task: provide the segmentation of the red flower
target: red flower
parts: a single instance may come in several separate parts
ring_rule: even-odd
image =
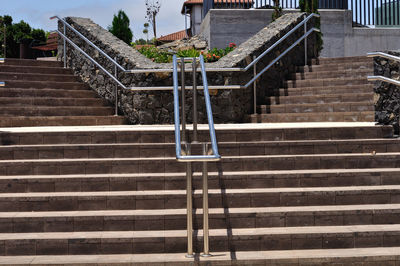
[[[230,49],[231,48],[235,48],[236,46],[236,44],[232,42],[230,43],[229,44]]]

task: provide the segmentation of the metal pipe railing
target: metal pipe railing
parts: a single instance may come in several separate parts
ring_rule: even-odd
[[[366,78],[370,81],[380,81],[385,82],[398,86],[400,86],[400,81],[392,79],[387,77],[381,76],[369,76]],[[400,57],[392,55],[382,52],[370,52],[372,53],[367,53],[367,57],[380,57],[395,61],[400,62]]]
[[[0,58],[0,63],[5,63],[5,58]]]
[[[5,82],[0,82],[0,87],[4,87],[5,86]]]
[[[65,40],[72,46],[86,57],[94,64],[98,67],[107,75],[112,79],[120,86],[125,89],[127,89],[127,87],[120,82],[115,76],[110,73],[103,67],[98,63],[90,56],[80,48],[67,37],[62,33],[58,30],[56,30],[61,37]]]

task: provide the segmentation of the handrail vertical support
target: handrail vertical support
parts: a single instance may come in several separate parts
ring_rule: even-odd
[[[304,43],[305,57],[305,61],[304,65],[306,66],[308,63],[307,48],[307,38],[304,38]],[[307,22],[305,22],[304,25],[304,34],[307,34]]]
[[[66,41],[64,37],[63,42],[63,52],[64,64],[64,68],[68,67],[67,66],[66,59]],[[66,35],[66,26],[67,25],[63,24],[63,31],[65,37]]]
[[[186,165],[187,188],[186,194],[187,196],[187,252],[186,257],[188,258],[192,258],[194,257],[193,248],[193,218],[192,187],[192,163],[190,162],[189,161]],[[190,156],[191,150],[191,148],[189,142],[187,148],[187,152]]]
[[[198,136],[197,127],[198,123],[197,104],[197,81],[196,77],[197,71],[197,59],[195,58],[193,58],[192,66],[193,72],[193,116],[193,142],[197,142],[198,140]]]
[[[205,160],[203,163],[203,233],[204,251],[202,255],[200,256],[205,257],[209,257],[211,256],[209,250],[209,222],[208,215],[209,217],[208,200],[208,174],[207,163]],[[207,143],[203,143],[203,155],[207,155],[207,149],[208,151]]]
[[[115,88],[115,116],[118,116],[118,86],[116,83]],[[117,78],[118,72],[118,71],[116,64],[114,68],[115,78]],[[115,62],[117,59],[117,57],[114,57]]]
[[[181,58],[181,92],[182,110],[181,114],[182,126],[182,141],[185,142],[187,141],[186,136],[186,116],[185,97],[185,59],[183,58]]]
[[[258,114],[257,113],[257,80],[255,80],[253,84],[254,103],[254,115]],[[257,74],[256,63],[255,65],[254,63],[254,78]],[[256,58],[256,56],[253,56],[253,60],[257,59]]]

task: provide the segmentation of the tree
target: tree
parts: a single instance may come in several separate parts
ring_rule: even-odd
[[[147,35],[146,36],[147,42],[149,42],[148,34],[149,30],[148,32],[149,23],[144,23],[144,28],[143,33]]]
[[[132,41],[133,35],[133,34],[129,26],[130,22],[129,18],[128,17],[124,11],[120,10],[119,9],[118,15],[114,15],[112,23],[112,25],[108,27],[108,29],[113,35],[122,40],[126,43],[130,45]]]
[[[146,0],[145,5],[146,3],[146,18],[151,25],[152,25],[154,36],[155,40],[157,38],[156,29],[156,17],[160,10],[161,6],[161,4],[159,0]]]

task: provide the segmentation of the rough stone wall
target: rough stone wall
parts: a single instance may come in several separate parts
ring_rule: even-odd
[[[118,87],[118,105],[120,112],[124,115],[134,124],[173,123],[173,91],[138,91],[124,90]],[[90,40],[112,58],[116,57],[118,62],[126,69],[172,68],[172,64],[158,64],[148,59],[135,50],[89,19],[69,17],[65,20]],[[259,55],[303,19],[303,14],[299,13],[285,15],[269,25],[218,62],[206,64],[206,68],[214,68],[245,67],[253,56]],[[253,97],[252,88],[238,90],[222,90],[210,92],[215,122],[220,123],[244,122],[247,116],[253,108]],[[67,45],[67,63],[77,75],[102,97],[114,103],[116,86],[113,80],[95,66],[79,52]],[[268,88],[275,88],[282,85],[282,79],[294,70],[295,65],[304,64],[304,48],[302,44],[297,47],[264,75],[258,83],[258,99],[262,104],[263,97],[268,94]],[[167,86],[172,86],[172,74],[165,73],[125,74],[119,71],[118,78],[126,87]],[[250,69],[247,73],[227,72],[214,73],[208,72],[208,85],[242,85],[252,78],[254,72]],[[105,58],[70,30],[67,30],[67,35],[70,39],[110,72],[114,74],[114,66]],[[302,27],[298,32],[280,45],[257,64],[258,71],[266,65],[303,33]],[[205,110],[203,93],[199,91],[199,118],[201,122],[205,122]],[[186,98],[188,119],[190,123],[192,115],[192,97],[189,91]],[[316,56],[314,45],[316,39],[312,36],[309,40],[309,59]],[[187,85],[191,84],[191,74],[187,73]],[[60,56],[63,50],[61,40],[59,46]],[[201,77],[198,73],[198,81],[201,85]],[[59,24],[60,31],[64,28]],[[309,23],[310,28],[314,21]]]
[[[377,81],[374,88],[375,94],[375,109],[376,111],[375,116],[376,120],[379,124],[392,125],[394,127],[396,134],[399,134],[400,103],[400,87],[384,82]],[[374,58],[374,75],[384,76],[396,80],[400,80],[400,62],[398,62],[379,57]],[[396,56],[400,56],[400,51],[389,51],[388,53]]]

